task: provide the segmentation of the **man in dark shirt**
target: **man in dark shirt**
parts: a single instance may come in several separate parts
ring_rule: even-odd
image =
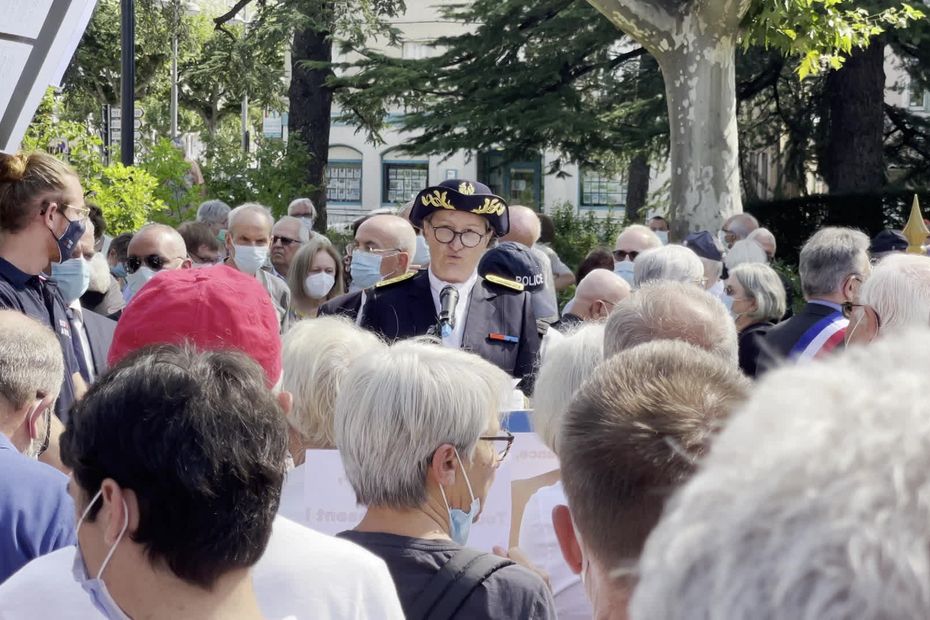
[[[57,416],[65,423],[71,405],[86,389],[75,354],[72,330],[66,311],[66,306],[55,283],[44,274],[51,262],[59,262],[68,259],[83,234],[89,211],[84,205],[83,191],[76,175],[70,167],[49,155],[36,153],[28,155],[0,155],[0,258],[0,307],[19,311],[32,317],[53,330],[60,341],[65,363],[65,375],[56,409]]]

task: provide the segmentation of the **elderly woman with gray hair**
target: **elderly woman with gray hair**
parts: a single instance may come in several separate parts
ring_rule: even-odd
[[[334,434],[348,478],[360,504],[367,506],[367,513],[355,529],[339,535],[382,557],[392,574],[407,618],[555,618],[554,604],[546,585],[533,573],[498,556],[465,548],[472,523],[478,518],[500,462],[506,455],[513,437],[501,430],[498,411],[510,389],[510,379],[503,371],[475,355],[422,341],[408,340],[359,359],[350,369],[336,403]]]
[[[289,451],[295,467],[288,472],[282,492],[279,514],[299,523],[309,525],[304,498],[304,484],[308,473],[305,463],[307,450],[335,448],[333,425],[335,402],[351,365],[361,357],[382,352],[386,346],[377,336],[359,328],[349,320],[341,317],[324,317],[298,322],[284,337],[282,351],[283,373],[281,388],[293,396],[293,405],[286,419],[289,427]]]
[[[769,266],[759,263],[742,263],[731,270],[725,286],[725,302],[728,306],[733,317],[739,334],[739,366],[747,376],[755,377],[760,348],[764,346],[764,336],[785,313],[786,303],[785,289],[777,273]]]

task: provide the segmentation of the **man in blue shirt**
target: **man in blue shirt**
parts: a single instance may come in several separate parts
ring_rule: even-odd
[[[34,460],[47,444],[53,404],[58,395],[64,370],[61,349],[54,334],[36,321],[18,312],[0,309],[0,473],[0,583],[32,559],[68,545],[74,544],[74,506],[66,489],[67,477],[49,466]]]

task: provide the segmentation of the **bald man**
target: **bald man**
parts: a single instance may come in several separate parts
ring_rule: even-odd
[[[758,228],[749,234],[747,238],[757,243],[765,252],[768,260],[770,261],[774,259],[777,249],[777,245],[775,237],[772,232],[765,228]]]
[[[342,315],[350,318],[360,325],[362,317],[361,310],[367,300],[367,290],[378,282],[403,275],[413,268],[413,258],[417,250],[416,231],[407,219],[392,214],[378,214],[367,218],[358,226],[355,237],[355,249],[352,254],[351,274],[352,278],[352,291],[323,304],[319,310],[318,315]]]
[[[153,277],[161,270],[190,269],[193,261],[188,257],[185,242],[179,233],[171,227],[161,224],[149,224],[144,226],[132,237],[127,250],[127,285],[123,295],[127,302]]]
[[[631,287],[625,280],[616,274],[606,269],[594,269],[580,281],[577,287],[571,313],[564,314],[561,320],[552,326],[561,331],[567,331],[581,322],[606,320],[615,307],[631,295]]]
[[[638,224],[633,224],[622,230],[616,240],[613,254],[614,260],[614,272],[632,286],[634,281],[634,262],[641,253],[654,248],[662,247],[662,241],[649,227]]]
[[[535,246],[541,235],[541,222],[536,212],[528,207],[517,205],[509,205],[510,227],[508,234],[501,238],[501,241],[512,241],[523,245],[528,248],[533,256],[539,264],[544,278],[544,287],[532,293],[533,308],[537,318],[547,323],[553,323],[559,320],[558,305],[554,277],[551,262],[548,256]]]

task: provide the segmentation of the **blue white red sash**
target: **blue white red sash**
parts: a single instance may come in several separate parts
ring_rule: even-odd
[[[835,311],[828,316],[823,318],[808,329],[790,351],[789,357],[796,360],[816,359],[828,353],[838,346],[844,339],[846,330],[849,322],[840,311]]]

